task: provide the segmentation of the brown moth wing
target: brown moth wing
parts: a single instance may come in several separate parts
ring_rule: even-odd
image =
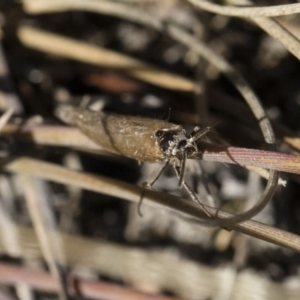
[[[93,112],[85,109],[66,106],[58,108],[56,115],[63,121],[69,124],[76,126],[92,140],[106,150],[114,153],[121,154],[127,157],[142,161],[152,162],[161,161],[166,158],[158,144],[155,134],[157,130],[161,130],[165,129],[182,131],[182,126],[173,124],[162,120],[158,120],[147,118],[128,116],[113,114],[106,114],[102,112]]]

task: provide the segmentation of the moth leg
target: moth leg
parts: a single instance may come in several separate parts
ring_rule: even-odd
[[[200,201],[193,191],[191,189],[185,182],[183,178],[183,180],[182,185],[192,199],[193,201],[198,203],[209,218],[214,218],[214,216],[210,214],[204,206]],[[180,178],[181,174],[181,171],[179,166],[176,166],[174,163],[173,167],[178,178]]]
[[[186,151],[182,151],[182,156],[180,162],[180,170],[179,183],[179,187],[182,187],[183,185],[185,175],[186,171],[186,165],[187,155]]]
[[[142,217],[141,209],[142,203],[143,198],[145,193],[146,188],[147,188],[151,189],[154,184],[158,179],[167,167],[170,161],[170,159],[166,159],[164,163],[157,174],[154,178],[154,179],[149,182],[143,182],[142,185],[142,190],[140,198],[138,204],[138,214]]]

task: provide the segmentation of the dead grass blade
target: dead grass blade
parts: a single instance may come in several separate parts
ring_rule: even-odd
[[[126,72],[130,75],[143,81],[166,88],[171,89],[192,92],[195,88],[195,84],[191,81],[182,77],[161,70],[143,62],[104,48],[98,47],[63,36],[28,26],[21,26],[18,30],[18,36],[21,42],[26,46],[47,53],[56,55],[70,59],[74,59],[82,62],[96,65],[108,68],[118,69]]]
[[[60,146],[80,149],[84,147],[87,151],[96,150],[101,150],[101,148],[88,138],[84,135],[76,128],[72,127],[60,126],[38,126],[26,125],[21,127],[17,125],[9,124],[3,128],[2,135],[12,135],[22,140],[29,141],[33,142],[39,145]]]
[[[291,136],[285,135],[283,139],[285,143],[291,146],[299,152],[300,152],[300,138],[298,137],[292,136],[292,133]]]
[[[4,165],[4,170],[11,172],[28,176],[35,176],[43,179],[65,184],[72,185],[96,192],[113,196],[126,200],[138,203],[143,189],[139,187],[120,181],[111,179],[101,176],[97,176],[68,170],[62,167],[29,158],[21,158]],[[231,228],[238,231],[267,241],[296,251],[300,251],[300,237],[296,235],[254,221],[248,220],[242,223],[231,224]],[[163,206],[170,208],[175,211],[182,213],[190,217],[195,218],[194,221],[203,223],[199,220],[207,220],[213,223],[214,221],[210,221],[205,213],[199,205],[189,202],[177,197],[168,194],[147,190],[144,197],[144,201],[150,203],[154,202]],[[204,207],[213,215],[218,212],[218,216],[222,221],[235,215],[206,206]]]
[[[126,246],[102,240],[97,241],[79,236],[67,234],[62,234],[63,241],[66,246],[66,257],[68,265],[73,267],[80,266],[98,271],[101,275],[119,279],[126,283],[131,284],[142,280],[156,287],[161,290],[168,290],[185,299],[196,298],[201,294],[206,298],[210,298],[221,292],[223,296],[228,293],[228,298],[239,290],[239,297],[247,298],[248,292],[248,287],[257,284],[262,294],[271,296],[275,288],[276,294],[285,295],[292,293],[297,296],[289,299],[298,299],[298,295],[300,290],[300,284],[297,275],[288,277],[284,283],[274,283],[271,279],[267,279],[263,274],[254,272],[248,269],[237,270],[235,266],[229,265],[209,266],[183,257],[172,249],[166,249],[162,252],[161,249],[152,249],[152,250]],[[29,278],[30,283],[36,283],[36,289],[39,283],[37,278],[25,272],[33,272],[19,267],[4,264],[0,266],[0,283],[4,283],[5,280],[11,284],[17,280]],[[22,248],[24,249],[23,254],[30,252],[31,257],[40,257],[41,254],[38,241],[33,229],[19,226],[18,231]],[[54,279],[42,281],[46,284],[47,282],[52,285]],[[16,269],[4,269],[3,266],[11,267]],[[245,297],[240,296],[241,291],[244,291]],[[0,240],[0,251],[2,250],[1,239]],[[291,286],[289,282],[295,282]],[[188,275],[182,277],[183,273]]]
[[[269,172],[265,169],[258,167],[246,165],[244,167],[248,170],[253,172],[260,176],[261,177],[267,180],[269,179]],[[288,182],[280,177],[278,181],[278,185],[284,186],[285,187],[287,183]]]
[[[49,204],[49,199],[47,199],[48,192],[44,182],[41,179],[26,175],[22,175],[22,180],[25,197],[31,218],[39,240],[43,255],[46,261],[51,273],[55,279],[56,283],[59,288],[59,296],[61,300],[67,300],[68,296],[65,284],[65,275],[62,271],[62,267],[64,264],[64,252],[60,238],[59,233],[56,229],[53,212]]]
[[[180,300],[179,298],[156,295],[152,295],[136,291],[127,287],[122,287],[118,285],[99,281],[95,282],[76,279],[69,280],[68,289],[71,295],[76,296],[80,295],[82,297],[90,299],[125,300],[176,300]],[[37,290],[41,290],[49,292],[59,292],[59,289],[55,280],[49,273],[38,271],[32,271],[24,268],[3,263],[0,263],[0,274],[6,274],[6,276],[0,276],[0,282],[4,284],[15,284],[21,282],[25,282]],[[8,298],[0,298],[6,300],[13,300]]]
[[[64,0],[66,1],[52,0],[33,1],[31,0],[23,0],[24,8],[27,13],[32,14],[41,14],[46,13],[61,12],[71,10],[87,11],[101,14],[112,15],[123,18],[124,16],[131,21],[149,25],[153,28],[160,31],[163,27],[159,19],[155,18],[149,14],[145,14],[142,10],[139,14],[140,11],[135,8],[138,6],[132,6],[116,2],[108,1],[74,0]]]
[[[196,7],[218,14],[227,16],[242,17],[274,17],[278,16],[295,14],[300,13],[300,5],[299,3],[279,5],[269,6],[246,7],[242,7],[228,6],[216,4],[205,0],[186,0],[191,3]]]
[[[236,147],[230,147],[214,144],[202,142],[198,142],[198,147],[200,151],[198,155],[190,156],[189,159],[200,159],[204,161],[208,161],[235,164],[238,164],[242,166],[250,166],[275,170],[290,173],[300,174],[300,155],[287,154],[278,152]],[[89,151],[98,152],[103,151],[100,145],[97,145],[76,128],[63,126],[20,126],[8,124],[2,129],[2,134],[14,136],[19,139],[33,142],[39,145],[57,146],[64,147],[69,147],[75,149],[80,149],[84,151]],[[265,178],[266,174],[263,177]]]
[[[300,60],[300,43],[298,39],[275,20],[265,16],[278,16],[280,15],[291,14],[294,8],[294,13],[300,13],[300,8],[299,4],[286,5],[270,7],[230,7],[216,4],[208,2],[204,0],[187,0],[202,9],[222,15],[233,16],[245,17],[249,18],[265,31],[271,36],[278,41],[291,53]],[[227,2],[242,6],[251,6],[253,2],[246,0],[228,0]],[[271,13],[268,15],[267,12]]]
[[[13,203],[13,194],[10,187],[9,180],[4,176],[0,176],[0,225],[2,233],[3,242],[8,254],[13,257],[19,257],[22,253],[22,249],[19,242],[19,238],[16,224],[14,218],[15,209]],[[32,295],[30,287],[26,284],[22,283],[16,284],[16,292],[18,296],[21,300],[32,300]],[[16,108],[17,107],[11,107],[1,116],[0,121],[0,136],[3,130]],[[0,295],[1,299],[5,299],[4,295]],[[0,50],[0,57],[1,55],[1,48]],[[15,104],[15,102],[12,103]]]
[[[217,145],[202,142],[197,145],[200,151],[198,154],[189,157],[194,158],[202,159],[206,161],[216,161],[224,163],[233,163],[238,164],[242,166],[255,166],[268,169],[281,171],[284,172],[300,174],[300,155],[294,155],[277,152],[260,150],[243,148],[233,147],[229,147]]]

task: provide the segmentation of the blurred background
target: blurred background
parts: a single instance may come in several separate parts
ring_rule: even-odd
[[[221,62],[209,54],[218,55],[241,74],[258,96],[275,129],[279,151],[299,155],[300,104],[299,61],[287,48],[263,30],[255,18],[234,18],[198,9],[188,1],[170,0],[121,0],[117,1],[87,0],[75,1],[23,0],[18,1],[0,0],[0,109],[2,114],[13,109],[12,116],[0,133],[0,151],[2,170],[0,177],[0,299],[66,299],[70,298],[121,299],[300,299],[300,254],[235,231],[202,226],[181,217],[173,211],[145,203],[141,207],[143,217],[138,214],[136,203],[129,202],[125,192],[117,197],[103,188],[108,177],[122,190],[122,183],[136,186],[151,180],[162,164],[141,163],[131,159],[72,143],[72,131],[66,131],[63,123],[54,116],[54,110],[59,104],[85,105],[94,110],[166,120],[183,125],[189,134],[196,125],[214,127],[205,140],[225,145],[258,149],[267,149],[256,120],[242,97],[224,74]],[[203,203],[236,213],[252,206],[260,196],[266,183],[260,176],[239,166],[210,162],[188,161],[186,180]],[[260,222],[299,235],[300,229],[299,174],[280,174],[287,184],[279,187],[270,205],[254,219]],[[184,191],[178,188],[178,180],[171,167],[163,173],[154,186],[155,190],[190,199]],[[296,39],[300,37],[299,16],[294,15],[276,18]],[[72,184],[72,180],[86,180],[85,173],[104,177],[102,185],[89,176],[91,189]],[[187,46],[172,27],[181,29],[198,44]],[[285,1],[256,1],[256,5],[288,4]],[[36,173],[52,174],[52,167],[60,166],[46,181]],[[65,168],[80,172],[78,179],[64,172]],[[197,48],[206,47],[208,55],[199,55]]]

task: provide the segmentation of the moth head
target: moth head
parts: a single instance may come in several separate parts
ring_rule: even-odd
[[[174,151],[178,151],[178,143],[180,143],[180,147],[184,147],[184,145],[186,138],[185,131],[182,129],[178,129],[173,130],[169,129],[163,129],[155,131],[155,134],[158,144],[163,153],[167,156],[169,156],[174,155]]]

